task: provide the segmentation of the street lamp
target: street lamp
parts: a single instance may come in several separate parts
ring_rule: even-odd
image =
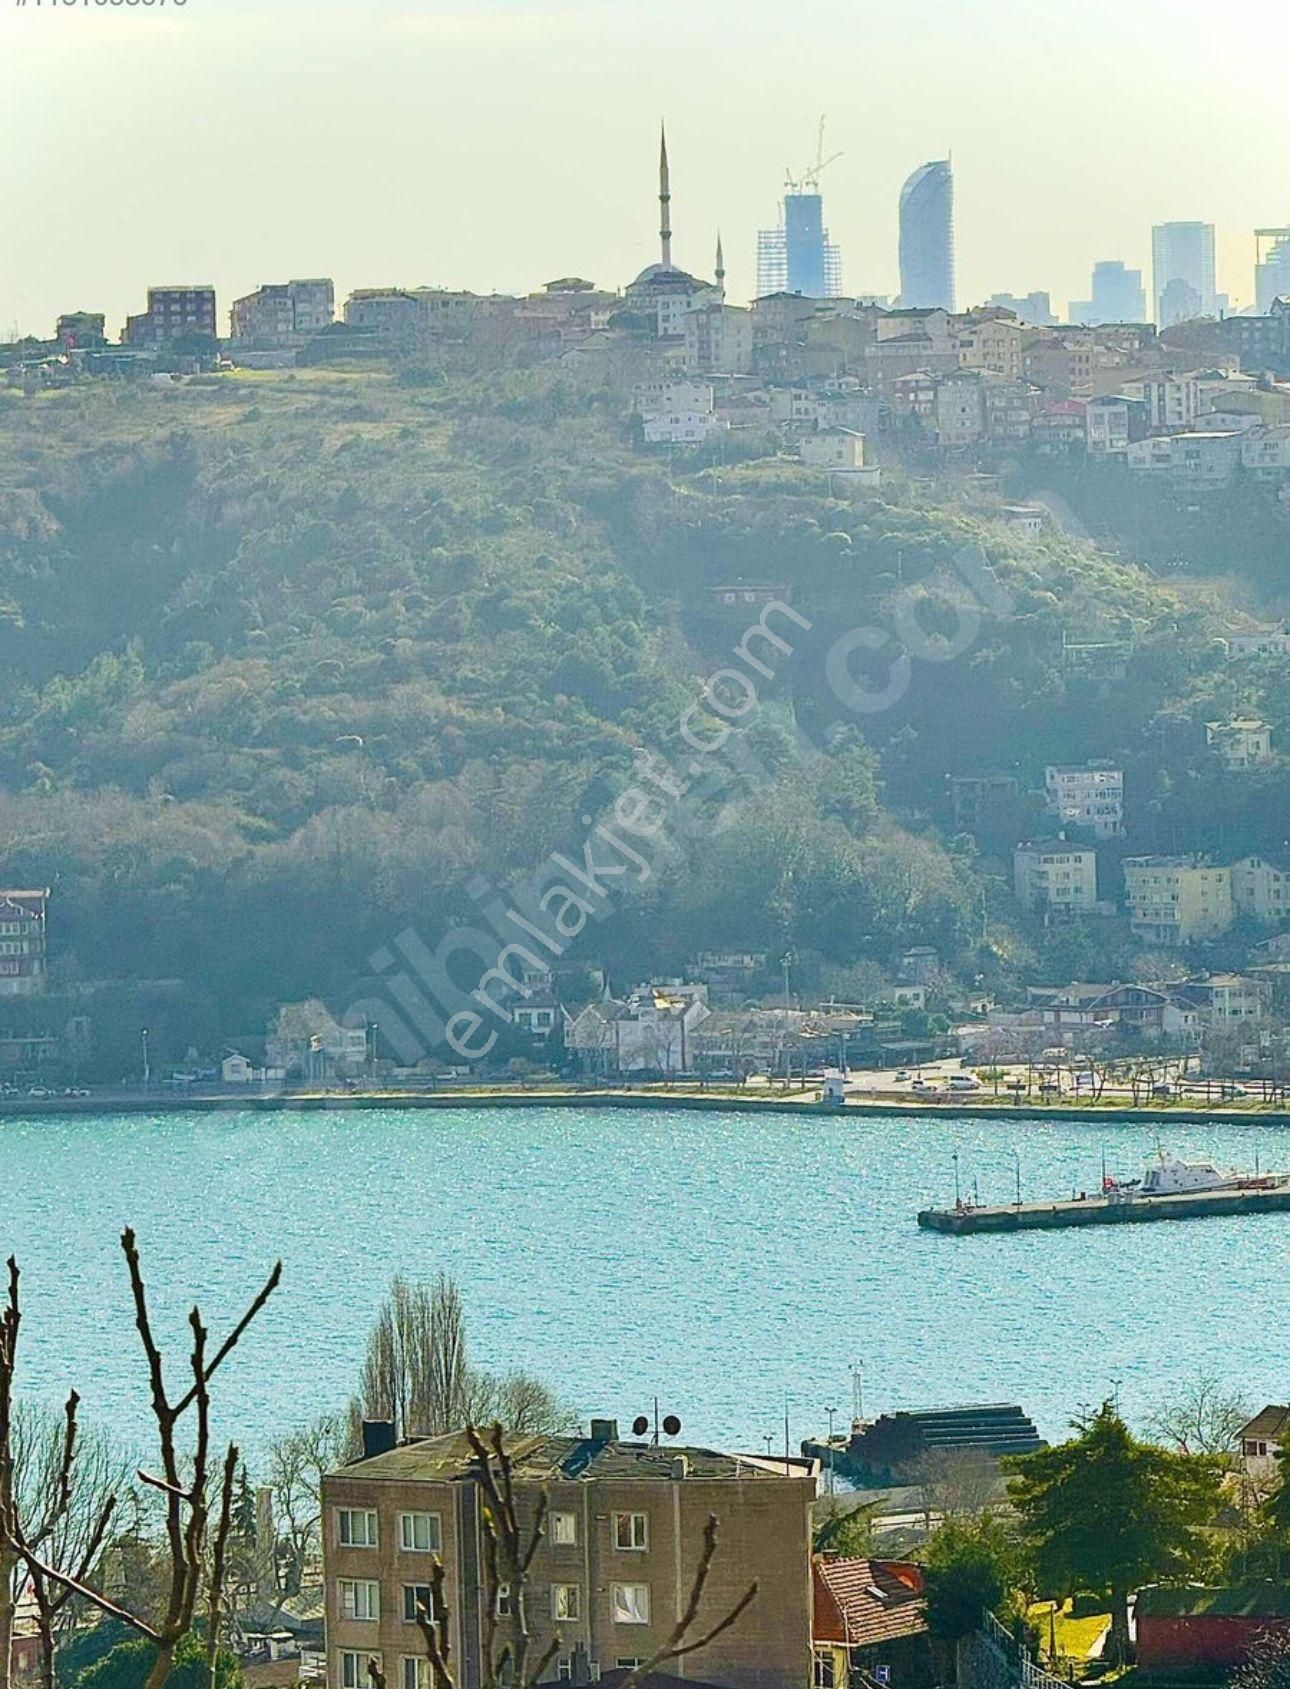
[[[142,1078],[144,1090],[148,1088],[150,1082],[149,1037],[148,1029],[146,1027],[141,1030],[142,1060]]]
[[[1015,1198],[1016,1206],[1018,1210],[1022,1204],[1021,1177],[1021,1161],[1019,1150],[1014,1149],[1015,1173],[1016,1182],[1015,1187]]]
[[[828,1468],[827,1489],[829,1494],[835,1493],[834,1446],[834,1420],[837,1410],[832,1406],[825,1408],[828,1424],[827,1442],[828,1448]]]
[[[863,1381],[864,1365],[863,1361],[857,1361],[852,1366],[851,1373],[853,1396],[853,1419],[858,1423],[863,1423]]]

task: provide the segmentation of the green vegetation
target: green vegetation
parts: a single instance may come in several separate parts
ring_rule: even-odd
[[[939,1641],[956,1642],[980,1627],[984,1613],[991,1612],[1005,1620],[1017,1616],[1014,1592],[1022,1580],[1021,1562],[1015,1538],[999,1520],[987,1515],[974,1519],[946,1519],[929,1541],[926,1558],[927,1615],[930,1632]]]
[[[240,1660],[224,1646],[219,1647],[213,1675],[209,1668],[206,1643],[203,1638],[191,1634],[179,1641],[168,1682],[172,1689],[245,1689],[245,1679]],[[156,1655],[155,1646],[145,1638],[136,1637],[119,1643],[101,1658],[81,1671],[72,1681],[75,1689],[144,1689]]]
[[[478,875],[497,885],[583,837],[581,822],[625,786],[639,745],[687,764],[676,730],[704,675],[726,665],[755,613],[718,603],[711,588],[737,580],[785,588],[810,630],[783,623],[791,654],[759,648],[758,708],[693,817],[690,843],[665,855],[630,906],[582,936],[573,959],[607,964],[615,982],[679,968],[703,947],[793,952],[796,990],[840,989],[861,963],[881,980],[905,945],[935,944],[952,975],[996,987],[1135,961],[1124,933],[1049,932],[1017,914],[972,840],[956,834],[944,795],[947,771],[1009,770],[1033,790],[1046,762],[1113,756],[1127,767],[1134,848],[1274,849],[1285,835],[1280,766],[1237,779],[1204,750],[1203,720],[1240,709],[1261,712],[1290,745],[1290,696],[1272,659],[1223,661],[1223,602],[1056,535],[1027,541],[895,477],[880,499],[830,500],[820,477],[738,435],[682,462],[633,450],[622,399],[548,370],[486,374],[296,372],[158,388],[93,385],[33,402],[0,396],[0,879],[55,886],[51,925],[61,990],[99,979],[151,982],[166,1011],[123,1010],[120,1033],[96,1033],[84,1076],[119,1077],[130,1057],[125,1027],[147,1013],[158,1063],[261,1030],[279,1002],[320,995],[339,1005],[361,996],[372,955],[411,924],[431,947],[452,923],[479,919],[467,888]],[[904,694],[884,711],[850,709],[829,684],[828,657],[837,635],[858,626],[892,631],[917,650]],[[1096,680],[1063,660],[1063,639],[1132,647],[1120,677]],[[967,609],[957,556],[979,547],[995,608]],[[1024,803],[982,846],[1000,852],[1042,820]],[[893,658],[877,652],[866,684],[882,685]]]
[[[1209,1560],[1212,1548],[1204,1533],[1214,1523],[1220,1506],[1221,1463],[1212,1456],[1177,1454],[1135,1439],[1110,1403],[1075,1424],[1076,1435],[1063,1444],[1009,1460],[1016,1477],[1009,1490],[1039,1589],[1062,1596],[1084,1587],[1108,1591],[1112,1616],[1111,1651],[1122,1656],[1128,1648],[1128,1599],[1135,1587],[1157,1578],[1194,1576]]]

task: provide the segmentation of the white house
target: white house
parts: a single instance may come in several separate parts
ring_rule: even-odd
[[[1266,1482],[1276,1478],[1278,1471],[1277,1455],[1290,1438],[1290,1406],[1269,1405],[1243,1426],[1238,1434],[1241,1462],[1246,1475],[1257,1482]]]
[[[1085,765],[1050,765],[1045,772],[1046,809],[1064,826],[1074,825],[1089,829],[1098,840],[1118,837],[1123,831],[1123,771],[1108,763],[1092,762]]]
[[[566,1034],[566,1045],[589,1068],[623,1073],[660,1072],[670,1075],[691,1070],[694,1063],[693,1033],[710,1017],[706,986],[670,980],[636,987],[625,1000],[592,1003],[571,1021]]]
[[[221,1081],[227,1085],[241,1085],[253,1083],[255,1077],[255,1071],[251,1062],[243,1054],[232,1052],[224,1057],[221,1063]]]

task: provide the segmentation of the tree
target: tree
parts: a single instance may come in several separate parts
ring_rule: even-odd
[[[974,1518],[986,1513],[999,1498],[1000,1485],[997,1461],[983,1450],[933,1449],[919,1459],[911,1476],[922,1492],[923,1506],[930,1526],[933,1515],[945,1519],[960,1517]]]
[[[271,1491],[277,1540],[273,1546],[278,1562],[279,1591],[284,1598],[300,1592],[305,1566],[319,1548],[322,1516],[321,1487],[323,1474],[340,1464],[353,1448],[348,1420],[343,1415],[325,1414],[271,1441],[268,1452],[267,1483]]]
[[[1063,1596],[1080,1587],[1109,1590],[1112,1616],[1112,1652],[1124,1658],[1129,1647],[1128,1598],[1134,1587],[1155,1577],[1192,1574],[1203,1561],[1205,1547],[1201,1532],[1213,1521],[1220,1505],[1221,1465],[1214,1457],[1179,1454],[1135,1439],[1109,1401],[1094,1414],[1073,1422],[1076,1435],[1061,1445],[1008,1459],[1007,1465],[1016,1475],[1008,1487],[1041,1588]]]
[[[517,1369],[499,1377],[471,1366],[464,1308],[459,1287],[442,1272],[431,1285],[414,1285],[396,1277],[370,1334],[352,1418],[391,1421],[398,1436],[434,1435],[497,1419],[510,1431],[554,1431],[567,1429],[573,1417],[546,1385]]]
[[[1232,1454],[1241,1429],[1251,1418],[1251,1410],[1247,1401],[1215,1374],[1201,1368],[1158,1402],[1146,1420],[1146,1430],[1151,1440],[1175,1447],[1180,1453],[1220,1456]]]
[[[13,1386],[21,1314],[18,1265],[10,1259],[8,1300],[0,1318],[0,1543],[16,1554],[32,1589],[42,1644],[45,1689],[52,1689],[55,1667],[54,1620],[75,1595],[127,1625],[153,1645],[146,1689],[165,1689],[179,1645],[190,1632],[200,1599],[205,1595],[208,1675],[214,1680],[239,1453],[229,1445],[216,1491],[212,1530],[212,1489],[218,1481],[211,1464],[210,1383],[277,1286],[282,1272],[280,1262],[214,1354],[208,1354],[208,1332],[195,1306],[188,1317],[192,1340],[187,1370],[193,1382],[177,1396],[167,1386],[164,1361],[154,1336],[135,1234],[127,1227],[121,1239],[148,1376],[160,1459],[160,1476],[140,1471],[140,1480],[163,1496],[167,1569],[162,1613],[149,1619],[125,1608],[87,1581],[104,1541],[117,1498],[110,1495],[92,1526],[84,1552],[68,1566],[54,1565],[55,1528],[66,1516],[78,1449],[78,1397],[74,1391],[67,1402],[52,1496],[44,1498],[36,1521],[19,1511],[14,1483]],[[189,1414],[194,1428],[191,1449],[180,1451],[177,1432]]]
[[[206,1639],[190,1633],[177,1644],[168,1681],[169,1689],[245,1689],[245,1677],[240,1661],[226,1647],[217,1648],[213,1676],[210,1669]],[[156,1662],[157,1646],[145,1638],[133,1637],[119,1643],[101,1658],[81,1671],[73,1683],[73,1689],[145,1689]]]
[[[77,1426],[72,1457],[64,1470],[68,1430],[67,1418],[23,1403],[14,1403],[10,1410],[9,1437],[12,1460],[13,1505],[17,1519],[27,1522],[24,1534],[60,1565],[88,1565],[98,1544],[99,1525],[114,1498],[130,1491],[131,1464],[102,1433]],[[49,1620],[56,1645],[75,1624],[76,1609],[46,1589],[36,1590],[50,1602]],[[8,1565],[8,1598],[12,1601],[26,1572],[16,1550],[0,1548],[0,1578]]]
[[[873,1526],[878,1504],[863,1504],[851,1507],[843,1507],[835,1504],[818,1521],[813,1532],[813,1549],[818,1554],[827,1554],[842,1558],[867,1558],[873,1550]]]
[[[927,1618],[930,1634],[939,1642],[956,1643],[979,1628],[985,1613],[1003,1611],[1019,1581],[1019,1558],[1016,1544],[999,1521],[987,1516],[975,1520],[951,1519],[942,1524],[928,1541],[926,1561]]]

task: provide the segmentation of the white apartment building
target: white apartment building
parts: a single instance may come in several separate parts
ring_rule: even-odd
[[[1117,837],[1123,833],[1123,771],[1107,763],[1094,762],[1084,765],[1060,766],[1049,765],[1045,772],[1045,793],[1048,812],[1057,818],[1062,827],[1077,826],[1089,830],[1099,840]]]
[[[1096,854],[1094,850],[1056,841],[1019,844],[1014,851],[1014,886],[1018,901],[1031,910],[1046,908],[1071,914],[1096,912],[1098,904]]]
[[[1231,869],[1234,904],[1239,915],[1249,915],[1263,923],[1278,924],[1290,919],[1290,858],[1276,863],[1256,854],[1237,861]]]
[[[1257,426],[1245,432],[1242,439],[1242,465],[1245,470],[1263,479],[1275,479],[1290,475],[1290,425]]]
[[[1199,391],[1195,374],[1180,375],[1162,375],[1124,383],[1124,394],[1140,400],[1145,404],[1147,430],[1178,432],[1192,428],[1199,413]]]

